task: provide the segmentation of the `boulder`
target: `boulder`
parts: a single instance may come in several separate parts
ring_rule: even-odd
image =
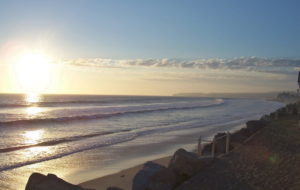
[[[247,137],[244,130],[246,129],[244,128],[242,129],[241,129],[237,131],[230,135],[230,142],[233,143],[243,143],[247,138]]]
[[[298,115],[298,108],[296,107],[295,106],[292,110],[292,114],[294,115]]]
[[[246,126],[250,128],[258,128],[258,129],[263,127],[267,125],[268,123],[267,121],[260,119],[262,120],[251,120],[246,122]]]
[[[215,145],[215,153],[225,153],[226,149],[226,133],[217,133],[219,134],[215,135],[215,139],[217,139]]]
[[[264,122],[270,123],[271,119],[272,118],[268,115],[264,115],[259,119],[262,121],[266,121]]]
[[[270,115],[271,118],[274,119],[276,118],[277,112],[272,112]]]
[[[46,176],[42,174],[38,173],[33,173],[29,178],[29,179],[26,185],[25,190],[88,190],[81,187],[67,182],[59,178],[55,175],[53,174],[49,174]]]
[[[252,135],[260,129],[264,127],[270,122],[270,118],[275,118],[275,113],[276,112],[272,113],[270,117],[266,116],[264,116],[259,120],[251,120],[246,123],[246,127],[243,128],[237,131],[232,134],[231,134],[230,138],[230,142],[239,143],[243,143],[246,139]]]
[[[278,116],[279,117],[286,116],[287,115],[287,111],[286,107],[282,107],[284,108],[281,108],[276,111]]]
[[[268,122],[264,120],[251,120],[246,122],[246,127],[248,131],[249,134],[246,136],[250,136],[260,129],[264,127],[268,124]]]
[[[187,150],[182,149],[178,149],[174,154],[170,161],[168,168],[169,168],[175,172],[177,179],[177,184],[179,184],[197,173],[203,168],[210,165],[213,162],[214,158],[210,157],[200,157],[199,158],[197,154],[190,152],[185,151]]]
[[[211,155],[212,149],[212,143],[207,143],[209,144],[204,144],[201,152],[201,155],[205,156],[210,155]]]
[[[288,104],[286,107],[288,111],[289,114],[297,115],[298,113],[298,108],[297,104]]]
[[[171,190],[176,184],[176,177],[172,170],[160,165],[153,162],[149,162],[145,163],[143,168],[136,174],[133,180],[132,190]]]
[[[109,187],[105,190],[123,190],[123,189],[116,187]]]

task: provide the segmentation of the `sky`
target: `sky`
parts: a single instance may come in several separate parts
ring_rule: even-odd
[[[106,0],[25,0],[0,0],[0,7],[0,92],[27,93],[35,92],[40,93],[109,94],[144,95],[169,95],[180,93],[200,92],[204,93],[215,92],[262,92],[292,90],[297,90],[297,73],[300,67],[300,14],[298,10],[300,6],[300,1],[294,0],[225,0],[150,0]],[[33,62],[47,62],[47,64],[38,64]]]

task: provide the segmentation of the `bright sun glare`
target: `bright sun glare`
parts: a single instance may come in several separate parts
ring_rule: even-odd
[[[19,85],[25,93],[42,93],[47,87],[51,81],[51,70],[52,70],[49,57],[48,58],[45,54],[37,53],[29,53],[22,56],[21,56],[15,64],[14,67],[15,76]]]
[[[28,144],[33,144],[38,142],[38,139],[39,141],[42,137],[44,132],[43,130],[35,130],[31,131],[28,131],[24,132],[23,137],[25,138],[25,142]]]

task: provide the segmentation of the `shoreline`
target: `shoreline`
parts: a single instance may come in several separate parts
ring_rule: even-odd
[[[109,187],[116,187],[120,188],[124,190],[131,190],[132,186],[133,179],[136,173],[142,168],[144,164],[141,164],[134,166],[109,175],[107,175],[90,180],[86,181],[82,183],[78,184],[84,188],[90,188],[98,190],[105,190]],[[164,166],[167,166],[171,158],[171,156],[165,156],[167,157],[157,158],[159,159],[150,160],[148,160]]]
[[[132,180],[136,173],[142,168],[144,164],[148,161],[154,162],[167,167],[169,161],[176,150],[183,148],[191,152],[195,152],[197,148],[197,140],[195,137],[193,143],[187,143],[180,142],[185,145],[179,146],[175,148],[175,147],[168,149],[168,153],[164,154],[152,154],[155,152],[149,151],[153,153],[144,157],[143,155],[141,158],[142,162],[137,161],[138,158],[131,159],[127,159],[121,164],[113,165],[114,169],[102,173],[95,177],[87,180],[83,180],[83,181],[77,184],[85,188],[90,188],[98,190],[105,190],[109,187],[120,185],[116,187],[123,189],[124,190],[131,190]],[[246,126],[246,122],[250,120],[245,120],[245,123],[241,124],[234,124],[234,127],[229,131],[232,133],[238,131]],[[206,137],[205,139],[210,140],[218,133],[223,131],[217,131],[211,135]],[[190,138],[190,133],[182,135]],[[128,167],[124,166],[124,165],[128,164]],[[196,128],[192,130],[199,130]],[[177,142],[173,140],[172,143]],[[115,168],[120,168],[116,170]],[[119,177],[124,175],[124,177]]]
[[[147,147],[147,153],[145,152],[141,155],[135,158],[125,158],[121,164],[121,162],[117,163],[112,163],[111,168],[106,169],[102,171],[100,169],[98,175],[94,175],[97,172],[93,170],[93,175],[90,175],[86,171],[84,175],[86,180],[76,177],[77,178],[72,177],[68,177],[69,181],[75,184],[85,184],[96,179],[99,179],[114,175],[116,178],[118,173],[129,170],[134,169],[139,166],[141,168],[146,161],[158,162],[160,163],[162,159],[168,158],[170,159],[174,152],[180,148],[183,148],[188,151],[195,152],[197,148],[197,141],[199,137],[195,138],[195,133],[199,134],[199,128],[193,128],[190,132],[182,134],[182,139],[178,141],[178,138],[163,143],[169,144],[164,153],[161,152],[157,154],[156,151],[160,145],[156,143],[152,144],[151,146]],[[227,131],[233,133],[245,127],[245,123],[251,119],[241,119],[244,121],[241,125],[240,120],[238,120],[233,122],[225,123],[214,125],[214,128],[212,129],[213,133],[206,137],[202,140],[212,140],[215,135],[220,132],[225,132],[219,129],[215,126],[226,126],[230,125],[234,127]],[[89,176],[94,176],[87,179],[86,174]],[[169,163],[161,164],[162,165],[166,165]],[[141,148],[140,146],[135,148]],[[132,150],[126,150],[130,152]],[[191,140],[186,139],[192,139],[192,143]],[[133,174],[132,178],[135,176]],[[102,189],[107,189],[103,188],[99,188]],[[179,143],[180,145],[176,144]],[[260,118],[255,118],[258,119]]]
[[[163,166],[167,167],[169,162],[172,157],[172,155],[168,155],[170,156],[165,156],[153,159],[150,159],[143,163],[132,166],[110,174],[94,178],[95,179],[88,180],[77,184],[84,188],[91,188],[97,190],[105,190],[110,187],[115,187],[120,188],[123,190],[131,190],[132,188],[133,179],[137,172],[141,169],[142,169],[144,164],[148,161],[154,162]],[[239,125],[239,127],[235,127],[235,130],[229,131],[233,134],[240,131],[242,129],[246,127],[246,123],[252,120],[247,120],[243,125]],[[274,110],[276,111],[270,113],[270,114],[267,115],[270,115],[278,110]],[[195,149],[191,151],[195,152],[197,150]],[[252,138],[254,134],[253,135],[248,138]],[[212,136],[219,134],[217,133]],[[287,104],[283,106],[284,108]],[[195,141],[195,145],[196,147],[196,143]],[[204,145],[203,150],[205,146],[206,145]],[[264,115],[260,116],[263,117]],[[177,147],[180,148],[182,147]]]
[[[91,188],[97,190],[105,190],[110,187],[115,187],[120,188],[123,190],[131,190],[132,188],[133,179],[136,174],[139,170],[143,168],[144,163],[135,165],[135,166],[120,170],[120,171],[107,175],[106,175],[89,180],[78,184],[84,188]],[[168,164],[172,156],[173,155],[168,155],[170,156],[161,157],[156,159],[148,160],[154,162],[163,166],[167,167]],[[236,128],[236,130],[230,132],[233,134],[239,131],[244,127],[240,126],[240,128]],[[267,115],[270,115],[279,110],[275,110],[275,111]],[[286,103],[283,107],[287,106],[287,104]],[[254,134],[253,135],[248,138],[252,138]],[[263,117],[264,115],[260,116]]]
[[[177,149],[183,148],[189,151],[195,150],[199,136],[200,135],[209,141],[216,134],[220,132],[227,131],[233,132],[245,127],[245,123],[250,120],[257,119],[266,113],[260,113],[244,119],[240,119],[224,123],[211,125],[210,128],[203,133],[202,128],[192,128],[187,132],[181,130],[161,135],[163,139],[163,145],[166,147],[162,147],[162,142],[153,141],[153,138],[143,139],[143,141],[137,141],[137,143],[128,142],[130,149],[122,149],[122,151],[117,154],[122,154],[126,157],[120,157],[123,158],[110,161],[107,161],[104,166],[103,163],[95,162],[94,167],[81,170],[80,172],[68,174],[63,173],[63,170],[53,170],[56,168],[49,168],[51,170],[37,171],[41,173],[53,173],[71,183],[80,185],[85,188],[102,189],[107,189],[107,187],[116,186],[120,187],[125,190],[131,188],[133,178],[140,168],[142,168],[145,162],[150,161],[154,161],[161,165],[167,165],[170,158]],[[105,161],[106,157],[102,157],[102,151],[96,151],[89,157],[93,162],[95,155]],[[121,145],[114,145],[114,148],[106,148],[106,152],[113,152],[119,149]],[[68,158],[71,162],[75,158],[86,156],[83,154],[80,156],[72,156]],[[145,142],[148,142],[147,147],[144,146]],[[177,138],[178,133],[180,133],[180,138]],[[189,149],[185,147],[189,145]],[[269,112],[274,111],[275,109]]]

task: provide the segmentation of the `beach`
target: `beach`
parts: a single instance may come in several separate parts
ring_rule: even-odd
[[[294,102],[300,101],[300,16],[299,11],[300,1],[233,1],[161,1],[57,0],[0,0],[0,183],[0,190],[177,190],[221,190],[299,190],[299,147],[296,127],[300,124],[300,106]]]
[[[147,161],[170,156],[179,148],[190,150],[196,149],[198,137],[202,136],[203,140],[210,140],[217,132],[234,131],[243,127],[248,120],[259,119],[262,115],[267,114],[283,106],[283,103],[256,99],[232,99],[185,97],[152,97],[120,96],[88,96],[56,95],[37,97],[29,99],[16,95],[7,95],[0,98],[0,123],[1,137],[0,148],[3,159],[0,163],[0,188],[9,190],[20,189],[24,188],[29,176],[34,172],[45,174],[53,173],[73,184],[77,184],[103,176],[106,176],[143,163]]]
[[[299,147],[300,143],[300,128],[298,122],[298,116],[291,111],[281,110],[279,116],[273,114],[271,119],[267,125],[254,133],[241,144],[234,144],[235,148],[227,155],[223,155],[216,160],[214,164],[201,170],[198,173],[176,189],[181,190],[196,190],[200,188],[205,190],[224,189],[245,189],[249,190],[264,189],[282,190],[280,189],[298,190],[300,187],[300,167],[299,163],[300,157]],[[93,188],[97,190],[104,190],[109,187],[117,187],[126,190],[130,190],[132,185],[133,179],[135,175],[144,165],[139,165],[134,167],[123,170],[117,173],[92,180],[79,184],[83,187],[88,188]],[[167,167],[171,157],[166,157],[152,161]]]
[[[130,190],[132,189],[132,185],[133,179],[136,174],[143,167],[143,163],[139,165],[135,166],[110,175],[105,176],[101,177],[88,181],[84,182],[80,184],[79,185],[86,188],[90,188],[100,190],[105,190],[109,187],[116,187],[120,188],[124,190]],[[167,156],[159,159],[151,160],[152,161],[163,166],[167,166],[169,162],[171,157]]]

